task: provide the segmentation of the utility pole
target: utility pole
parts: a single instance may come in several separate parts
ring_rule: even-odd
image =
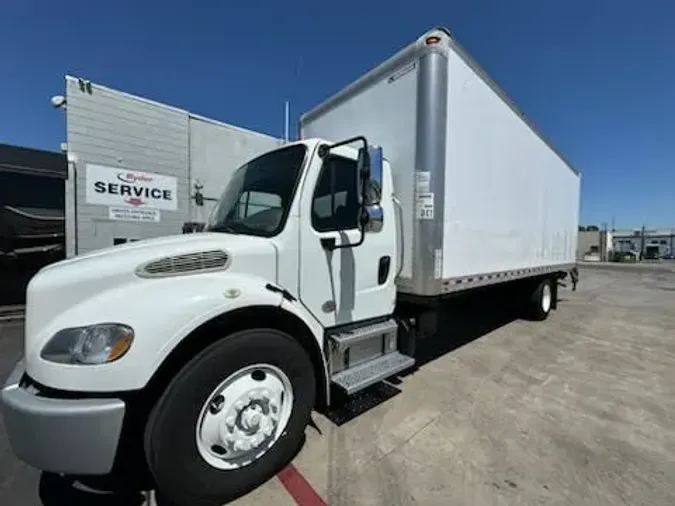
[[[285,143],[289,143],[290,131],[290,101],[286,99],[285,103],[284,120],[284,139]]]
[[[640,261],[644,258],[646,234],[646,228],[645,224],[643,224],[641,230],[640,252]]]

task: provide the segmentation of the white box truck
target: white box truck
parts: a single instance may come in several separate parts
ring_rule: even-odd
[[[91,253],[46,267],[33,278],[27,290],[25,355],[2,390],[5,422],[12,447],[20,458],[39,469],[68,474],[125,474],[134,459],[145,462],[159,494],[179,505],[216,505],[242,494],[274,475],[296,452],[313,408],[329,405],[335,388],[349,395],[415,366],[415,341],[429,332],[429,321],[444,308],[446,298],[494,286],[513,286],[533,318],[543,320],[555,306],[558,282],[574,266],[579,203],[580,175],[553,149],[509,99],[442,28],[433,30],[300,119],[303,139],[264,154],[235,171],[204,233],[145,240]]]

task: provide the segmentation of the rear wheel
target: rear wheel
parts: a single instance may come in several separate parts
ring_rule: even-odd
[[[543,321],[548,317],[553,306],[553,302],[554,293],[552,280],[547,278],[543,280],[539,283],[531,294],[528,305],[528,313],[532,320]]]
[[[152,411],[147,424],[145,438],[145,454],[160,496],[169,504],[192,506],[220,505],[246,493],[272,477],[292,458],[302,442],[315,400],[315,379],[312,363],[302,346],[290,336],[272,329],[240,331],[215,343],[202,352],[180,371]]]

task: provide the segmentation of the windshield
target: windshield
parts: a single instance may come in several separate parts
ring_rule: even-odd
[[[234,173],[211,216],[208,227],[209,231],[262,236],[270,237],[279,233],[283,226],[291,204],[306,152],[306,145],[298,144],[267,153],[245,164]]]

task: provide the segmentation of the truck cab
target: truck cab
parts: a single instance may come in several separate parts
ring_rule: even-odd
[[[348,144],[333,147],[326,141],[312,139],[291,144],[253,160],[237,171],[216,208],[206,229],[213,232],[268,238],[274,247],[277,270],[269,281],[277,284],[298,300],[323,327],[331,327],[392,314],[395,300],[396,242],[397,229],[391,175],[387,164],[381,161],[378,148],[371,148],[370,160],[376,159],[376,170],[370,169],[366,180],[359,171],[367,168],[358,153],[366,153],[363,147],[359,151]]]
[[[26,462],[46,471],[75,474],[105,474],[117,472],[126,452],[121,436],[130,432],[143,441],[143,453],[155,483],[183,505],[203,496],[200,480],[212,479],[218,504],[250,484],[263,479],[293,451],[302,436],[313,407],[330,403],[331,383],[350,394],[413,365],[414,359],[397,352],[397,325],[391,318],[395,305],[400,236],[390,168],[381,151],[360,137],[337,143],[314,139],[291,143],[248,162],[235,172],[215,209],[205,232],[135,242],[102,250],[51,265],[32,278],[27,291],[25,354],[2,391],[6,425],[15,453]]]

